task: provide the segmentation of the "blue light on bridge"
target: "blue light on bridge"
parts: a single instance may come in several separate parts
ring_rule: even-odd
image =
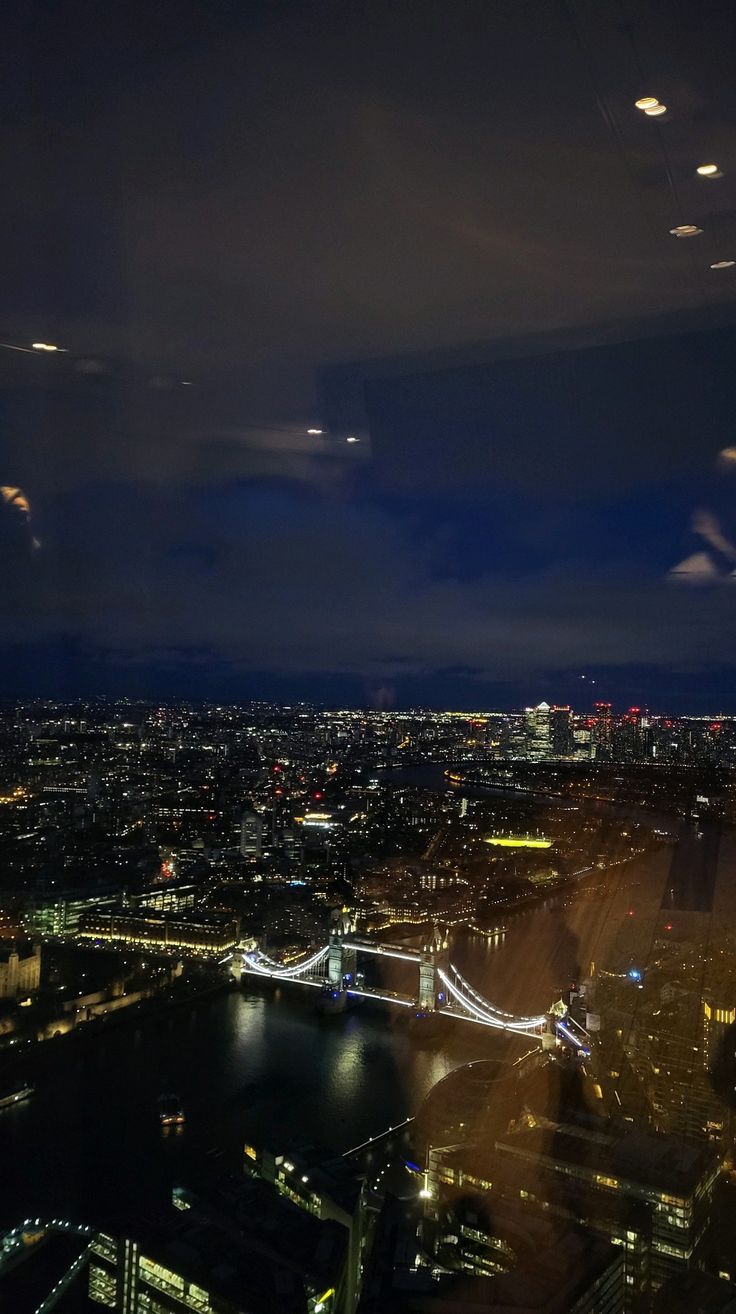
[[[631,979],[635,981],[640,981],[642,977],[641,971],[635,968],[630,968],[627,975]]]

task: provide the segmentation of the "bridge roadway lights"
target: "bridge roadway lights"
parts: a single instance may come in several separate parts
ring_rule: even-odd
[[[447,941],[436,927],[430,940],[417,955],[419,973],[417,1005],[422,1012],[435,1011],[438,1007],[438,968],[446,966],[447,954]],[[330,933],[327,965],[329,986],[334,990],[345,990],[346,978],[355,983],[357,971],[358,956],[361,946],[345,942],[343,928],[335,927]],[[366,952],[380,952],[379,946],[374,951],[366,944]],[[386,956],[403,956],[388,951]]]

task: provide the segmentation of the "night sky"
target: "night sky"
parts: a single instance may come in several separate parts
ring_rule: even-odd
[[[28,496],[31,519],[10,499],[0,509],[1,688],[6,696],[112,694],[160,698],[317,700],[331,705],[509,707],[545,698],[587,707],[594,696],[671,711],[736,711],[736,552],[736,468],[717,457],[736,442],[736,269],[711,271],[712,261],[736,257],[736,11],[732,4],[445,1],[122,3],[14,5],[0,62],[4,186],[0,378],[0,482]],[[645,120],[632,101],[652,91],[669,105],[664,121]],[[39,339],[65,347],[63,356],[10,351]],[[697,179],[695,165],[715,159],[725,177]],[[703,235],[678,241],[668,228],[697,222]],[[721,534],[720,547],[702,533],[704,509]],[[696,557],[686,583],[672,570]]]

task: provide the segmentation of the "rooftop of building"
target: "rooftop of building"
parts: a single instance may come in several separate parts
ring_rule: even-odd
[[[736,1284],[710,1276],[704,1273],[692,1272],[680,1274],[666,1282],[656,1295],[653,1306],[654,1314],[719,1314],[736,1314]]]
[[[354,1164],[342,1157],[326,1157],[312,1144],[301,1144],[277,1156],[283,1162],[291,1164],[297,1187],[307,1176],[309,1190],[329,1199],[350,1214],[354,1213],[361,1191],[361,1181]],[[279,1160],[274,1159],[275,1166]]]
[[[106,921],[113,917],[119,917],[134,922],[182,924],[193,926],[205,926],[218,927],[229,926],[235,921],[234,914],[186,909],[182,910],[161,910],[140,906],[133,908],[120,904],[102,909],[93,908],[82,914],[83,922],[101,917]]]
[[[690,1195],[706,1173],[717,1164],[717,1156],[713,1148],[637,1128],[625,1123],[612,1123],[597,1128],[571,1123],[560,1123],[550,1128],[541,1126],[524,1128],[499,1139],[495,1144],[500,1152],[542,1158],[550,1162],[573,1165],[588,1173],[618,1181],[623,1180],[644,1188],[675,1195]]]
[[[254,1179],[234,1180],[221,1186],[211,1202],[181,1192],[184,1208],[170,1208],[157,1214],[115,1223],[111,1234],[128,1236],[138,1241],[143,1254],[207,1290],[210,1294],[232,1302],[235,1308],[273,1310],[285,1314],[302,1314],[306,1308],[305,1287],[328,1289],[340,1280],[347,1250],[346,1230],[332,1221],[321,1221],[288,1202],[270,1184]]]
[[[466,1272],[447,1273],[435,1278],[429,1264],[417,1264],[417,1221],[399,1200],[388,1199],[382,1212],[374,1251],[359,1308],[359,1314],[468,1314],[495,1309],[530,1314],[568,1314],[591,1285],[610,1272],[612,1282],[622,1281],[622,1253],[607,1240],[579,1226],[545,1228],[537,1237],[537,1245],[527,1250],[518,1265],[507,1273],[482,1278]]]
[[[87,1249],[88,1239],[73,1234],[50,1231],[5,1262],[0,1267],[0,1309],[17,1314],[35,1314],[39,1307]]]

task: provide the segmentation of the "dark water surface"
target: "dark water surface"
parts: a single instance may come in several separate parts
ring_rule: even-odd
[[[38,1056],[37,1094],[27,1103],[0,1113],[0,1225],[13,1224],[28,1216],[61,1217],[93,1222],[117,1203],[141,1207],[168,1194],[173,1182],[196,1184],[203,1167],[239,1170],[245,1141],[277,1147],[291,1140],[310,1141],[340,1153],[412,1113],[432,1085],[457,1065],[505,1050],[506,1037],[468,1022],[449,1022],[443,1040],[433,1044],[411,1033],[404,1010],[371,1004],[339,1018],[319,1017],[313,990],[256,984],[138,1021],[132,1019],[95,1037],[54,1041]],[[583,974],[592,958],[600,960],[622,925],[639,926],[646,944],[661,908],[673,852],[668,848],[643,862],[619,867],[597,888],[554,900],[508,920],[506,934],[495,942],[462,934],[453,943],[450,956],[471,983],[501,1007],[519,1013],[543,1012],[571,979]],[[162,1090],[179,1093],[188,1117],[181,1134],[162,1134],[155,1104]],[[412,965],[386,965],[386,971],[414,972]],[[410,982],[385,979],[387,985],[410,989]]]

